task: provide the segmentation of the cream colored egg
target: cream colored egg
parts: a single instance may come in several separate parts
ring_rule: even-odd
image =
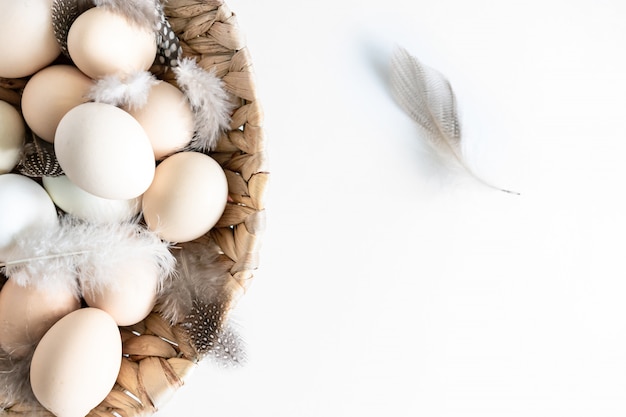
[[[21,175],[9,173],[0,175],[0,262],[12,246],[17,236],[22,233],[39,228],[50,227],[58,224],[57,212],[54,204],[44,189],[36,181]]]
[[[125,200],[138,197],[148,188],[152,181],[155,169],[154,156],[150,142],[144,130],[135,119],[126,112],[114,106],[101,103],[84,103],[70,110],[59,123],[54,142],[57,159],[64,172],[72,182],[84,190],[99,197],[110,199]]]
[[[58,320],[71,312],[80,308],[80,301],[71,291],[63,290],[53,291],[30,286],[21,286],[15,283],[15,279],[9,279],[2,288],[0,292],[0,346],[6,352],[10,353],[12,357],[19,358],[27,354],[32,346],[37,343],[49,328]]]
[[[145,193],[142,202],[144,217],[149,228],[157,233],[165,240],[172,242],[184,242],[193,240],[207,233],[219,219],[224,211],[228,196],[228,184],[223,170],[215,160],[204,154],[197,152],[180,152],[165,159],[157,168],[153,183]]]
[[[83,308],[70,313],[55,323],[45,334],[36,348],[31,362],[30,379],[33,392],[40,403],[58,417],[84,417],[106,397],[113,387],[121,366],[122,354],[121,336],[115,322],[107,313],[95,308]]]
[[[139,109],[126,109],[144,128],[151,142],[155,155],[155,159],[160,160],[166,156],[185,147],[192,139],[194,132],[194,116],[190,105],[184,94],[177,87],[162,81],[151,88],[145,105]]]
[[[131,259],[121,264],[115,277],[109,277],[113,284],[104,288],[94,289],[87,285],[83,289],[83,296],[88,306],[99,308],[110,314],[119,326],[128,326],[138,323],[150,314],[156,302],[157,285],[159,272],[153,263]]]
[[[154,62],[156,54],[156,38],[153,30],[133,23],[122,15],[99,7],[88,10],[79,16],[72,25],[68,34],[68,50],[71,57],[78,68],[92,78],[100,78],[107,75],[122,74],[127,74],[138,71],[148,70]]]
[[[137,215],[141,209],[141,197],[123,200],[115,200],[102,198],[89,193],[76,185],[65,175],[55,177],[42,177],[43,185],[55,204],[64,211],[78,218],[92,222],[120,222],[128,220]]]
[[[22,113],[28,125],[36,135],[49,142],[53,142],[57,126],[63,116],[71,109],[80,104],[88,101],[86,96],[89,90],[95,83],[75,67],[68,65],[54,65],[37,72],[27,83],[22,94]]]
[[[0,60],[0,77],[9,78],[19,78],[31,75],[55,60],[61,52],[53,31],[51,10],[52,0],[0,0]]]
[[[16,166],[19,161],[24,142],[25,134],[25,127],[24,122],[18,111],[8,103],[0,100],[0,174],[4,174],[9,172]]]

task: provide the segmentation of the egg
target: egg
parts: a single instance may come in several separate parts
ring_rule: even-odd
[[[78,218],[92,222],[120,222],[128,220],[137,215],[141,209],[141,197],[123,200],[115,200],[102,198],[89,193],[81,188],[72,183],[66,175],[54,177],[42,177],[43,186],[57,206],[64,211]]]
[[[148,316],[154,307],[156,300],[158,276],[159,272],[153,263],[131,259],[121,264],[115,277],[109,277],[113,284],[102,288],[92,288],[87,284],[83,290],[83,296],[87,305],[101,309],[110,314],[119,326],[128,326],[136,324]]]
[[[0,174],[4,174],[9,172],[16,166],[20,159],[21,151],[23,147],[25,135],[25,127],[24,122],[18,111],[12,105],[0,100]]]
[[[53,62],[60,54],[60,49],[53,32],[51,9],[52,0],[0,0],[0,48],[0,77],[9,78],[19,78],[28,76]]]
[[[0,175],[0,262],[11,248],[16,237],[20,234],[33,229],[54,226],[58,224],[57,212],[54,204],[44,189],[36,181],[18,174],[8,173]]]
[[[95,7],[84,12],[76,19],[70,28],[67,41],[69,54],[73,61],[79,69],[91,78],[99,78],[109,75],[129,74],[138,71],[148,70],[155,60],[157,48],[154,30],[131,23],[124,15],[99,7]]]
[[[53,292],[48,289],[44,290],[33,286],[21,286],[15,283],[15,279],[9,279],[2,288],[0,292],[0,346],[5,352],[9,352],[11,356],[17,358],[25,356],[29,351],[31,346],[37,343],[49,328],[58,320],[71,312],[80,308],[80,300],[69,290],[58,290]]]
[[[61,119],[55,135],[54,146],[57,159],[65,174],[72,182],[89,193],[106,199],[125,200],[138,197],[149,187],[154,176],[155,168],[154,156],[150,142],[145,132],[139,123],[125,111],[109,104],[88,102],[79,105],[71,110]]]
[[[220,218],[225,208],[228,196],[228,185],[224,172],[219,164],[208,155],[197,152],[180,152],[169,157],[159,164],[156,170],[153,183],[144,194],[142,202],[144,217],[149,228],[157,233],[165,240],[172,242],[184,242],[193,240],[207,233]]]
[[[113,387],[121,366],[122,354],[121,336],[114,320],[106,313],[96,308],[83,308],[70,313],[55,323],[44,335],[36,348],[31,362],[30,379],[32,390],[40,404],[58,417],[82,417],[104,400]]]
[[[155,159],[159,160],[170,154],[183,148],[191,142],[194,132],[194,118],[192,109],[184,94],[176,87],[166,82],[160,81],[150,89],[147,99],[147,103],[141,108],[126,109],[142,126],[146,132],[154,150]]]
[[[39,137],[49,142],[53,142],[57,126],[63,116],[71,109],[80,104],[88,101],[86,96],[90,88],[94,85],[94,81],[85,75],[75,67],[68,65],[54,65],[45,68],[34,75],[26,84],[23,91],[21,108],[24,118],[31,130]]]

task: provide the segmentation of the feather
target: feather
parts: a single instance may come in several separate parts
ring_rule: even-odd
[[[423,65],[405,49],[398,47],[394,52],[391,62],[391,91],[398,104],[408,115],[424,129],[429,144],[443,157],[459,165],[473,177],[483,184],[501,191],[514,194],[518,193],[495,186],[487,182],[475,174],[471,168],[464,160],[461,143],[461,131],[457,108],[457,101],[450,82],[439,72]]]
[[[156,30],[160,17],[158,11],[157,0],[93,0],[95,5],[109,10],[126,17],[130,21],[147,28],[151,30]]]
[[[158,3],[157,5],[157,9],[159,16],[159,21],[156,28],[157,40],[157,59],[160,64],[170,67],[176,67],[178,64],[182,56],[182,49],[179,39],[165,15],[162,4]]]
[[[172,325],[178,324],[179,336],[188,341],[193,351],[183,352],[188,356],[211,357],[223,365],[241,364],[244,360],[242,341],[229,321],[228,314],[233,301],[232,296],[239,285],[230,275],[228,263],[224,261],[218,247],[207,236],[193,241],[183,243],[171,249],[177,260],[176,273],[172,280],[167,281],[157,300],[156,310]]]
[[[16,406],[31,406],[39,404],[35,397],[30,384],[30,364],[35,349],[35,345],[29,347],[28,355],[16,359],[2,349],[0,349],[0,388],[2,391],[2,396],[0,399],[0,415],[6,410]]]
[[[103,287],[115,287],[114,274],[118,267],[131,260],[145,260],[155,266],[159,272],[158,279],[159,291],[165,280],[174,272],[175,260],[169,249],[169,245],[136,221],[117,223],[91,223],[79,220],[69,215],[61,217],[59,226],[22,233],[15,241],[2,266],[6,275],[21,285],[35,285],[39,287],[52,290],[63,287],[72,290],[77,296],[81,296],[81,288],[88,287],[97,292]]]
[[[225,317],[227,310],[224,304],[205,304],[195,298],[191,313],[184,318],[181,327],[198,355],[211,358],[218,364],[224,367],[244,365],[246,358],[243,340],[229,320]]]
[[[108,75],[98,80],[87,93],[87,98],[92,101],[109,104],[120,107],[124,107],[132,110],[141,108],[146,104],[151,88],[159,82],[153,74],[148,71],[138,71],[124,76],[114,75]]]
[[[54,145],[38,137],[31,132],[31,139],[27,140],[22,150],[21,158],[17,167],[18,172],[26,176],[33,177],[44,177],[42,176],[56,177],[62,175],[63,171],[59,164],[54,151]]]
[[[188,148],[192,150],[205,151],[213,150],[222,132],[229,128],[230,116],[233,106],[229,99],[229,94],[223,89],[223,81],[215,75],[215,71],[207,71],[199,66],[193,58],[185,58],[179,61],[179,65],[173,69],[175,73],[177,84],[186,96],[194,113],[195,134]]]

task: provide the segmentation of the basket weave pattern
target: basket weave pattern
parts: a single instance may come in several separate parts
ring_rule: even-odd
[[[236,105],[229,132],[223,135],[211,156],[221,164],[227,177],[229,190],[229,202],[221,219],[204,238],[210,244],[217,244],[222,254],[220,260],[229,268],[231,278],[228,289],[231,309],[247,288],[257,267],[260,235],[264,228],[264,195],[268,180],[265,152],[265,140],[262,127],[263,113],[257,101],[256,90],[250,57],[235,16],[221,0],[196,1],[190,0],[169,0],[165,5],[165,12],[180,40],[184,56],[195,57],[201,67],[213,71],[223,79],[227,91],[234,97]],[[146,416],[154,414],[184,383],[185,378],[201,359],[190,346],[184,332],[168,323],[155,312],[133,327],[121,328],[124,356],[120,373],[115,386],[108,396],[89,416]],[[21,91],[26,83],[25,79],[0,79],[0,99],[8,102],[19,108]],[[52,416],[47,410],[15,404],[0,414],[10,416]],[[160,78],[175,83],[172,72],[156,66],[151,70]],[[0,404],[3,395],[0,391]]]

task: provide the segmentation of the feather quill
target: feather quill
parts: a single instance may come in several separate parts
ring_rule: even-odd
[[[401,108],[416,122],[425,130],[428,142],[441,156],[459,165],[473,177],[480,182],[492,188],[509,193],[518,194],[518,193],[495,186],[476,175],[468,164],[464,160],[461,143],[461,130],[455,94],[449,81],[440,72],[425,66],[405,49],[398,46],[392,55],[390,81],[392,94]]]
[[[186,96],[194,113],[195,133],[188,148],[192,150],[205,151],[213,150],[222,132],[228,129],[230,124],[230,116],[233,106],[228,95],[223,86],[223,81],[212,71],[207,71],[200,67],[193,58],[183,58],[178,63],[179,65],[173,68],[176,78],[177,84]]]
[[[148,71],[138,71],[127,75],[108,75],[98,80],[90,89],[87,94],[87,99],[97,102],[109,104],[120,107],[124,107],[132,110],[141,108],[146,104],[151,88],[159,82],[153,74]]]
[[[240,285],[230,276],[228,263],[224,261],[218,247],[207,236],[193,241],[183,243],[171,249],[177,260],[176,273],[172,280],[167,281],[157,300],[156,310],[172,325],[178,324],[179,335],[188,341],[193,350],[192,352],[185,352],[188,356],[211,357],[221,365],[233,365],[242,364],[245,360],[243,341],[238,335],[228,317],[232,302],[232,294],[236,291],[233,287]]]
[[[53,227],[20,234],[5,259],[5,263],[0,264],[8,278],[13,279],[20,285],[35,285],[41,288],[52,290],[63,288],[70,289],[79,297],[83,287],[88,287],[95,291],[108,287],[115,287],[114,274],[118,267],[131,260],[141,259],[150,262],[159,272],[158,279],[159,291],[165,280],[174,272],[175,260],[169,249],[169,244],[165,243],[154,233],[147,229],[136,221],[117,223],[91,223],[79,220],[70,216],[62,216],[58,227]]]

